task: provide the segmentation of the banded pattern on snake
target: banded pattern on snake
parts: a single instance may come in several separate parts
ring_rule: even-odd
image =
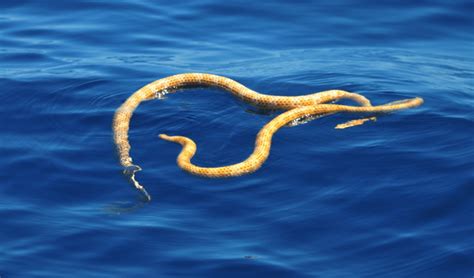
[[[238,176],[253,172],[260,168],[269,155],[272,137],[281,127],[293,121],[303,117],[339,112],[368,114],[373,113],[382,113],[411,108],[421,105],[424,101],[420,98],[409,99],[378,106],[372,106],[369,100],[361,95],[340,90],[331,90],[300,96],[275,96],[258,93],[231,79],[216,75],[200,73],[185,73],[163,78],[146,85],[130,96],[116,111],[113,123],[114,139],[118,152],[121,165],[125,167],[124,173],[129,175],[136,188],[142,191],[149,198],[144,188],[135,180],[134,175],[141,168],[133,164],[130,154],[130,145],[128,139],[128,132],[132,115],[134,111],[142,101],[153,99],[181,88],[192,86],[207,86],[223,88],[244,101],[260,107],[284,110],[288,110],[272,120],[261,129],[256,138],[254,151],[245,161],[231,165],[219,167],[200,167],[192,164],[191,159],[196,151],[196,145],[191,139],[180,136],[169,136],[161,133],[160,138],[169,141],[181,144],[183,148],[177,159],[178,164],[183,170],[196,175],[212,178]],[[348,98],[361,106],[351,106],[325,103],[339,100]],[[368,119],[361,119],[337,126],[341,128],[361,124]]]

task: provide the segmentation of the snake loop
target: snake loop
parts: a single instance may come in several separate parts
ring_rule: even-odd
[[[130,96],[116,111],[113,123],[114,138],[121,164],[125,169],[124,173],[129,176],[134,186],[138,189],[150,200],[148,193],[135,179],[135,172],[142,169],[133,163],[130,154],[130,145],[128,139],[128,132],[132,115],[141,102],[159,97],[173,92],[180,88],[192,86],[208,86],[221,88],[231,93],[244,101],[260,107],[284,110],[288,110],[274,118],[261,129],[257,136],[253,153],[245,160],[239,163],[220,167],[201,167],[193,164],[191,160],[197,149],[196,145],[191,139],[181,136],[169,136],[161,133],[160,138],[169,141],[181,144],[183,148],[177,159],[178,166],[192,174],[210,178],[238,176],[253,172],[260,168],[269,155],[272,137],[281,127],[303,117],[309,117],[317,115],[337,113],[337,112],[369,114],[384,113],[416,107],[423,103],[422,98],[416,98],[399,101],[377,106],[372,106],[369,100],[361,95],[340,90],[331,90],[300,96],[275,96],[258,93],[231,79],[216,75],[200,73],[185,73],[163,78],[146,85]],[[344,128],[361,124],[368,120],[376,120],[373,117],[351,121],[337,126],[336,128]],[[335,104],[323,104],[329,102],[336,101],[342,99],[350,99],[361,106],[351,106]]]

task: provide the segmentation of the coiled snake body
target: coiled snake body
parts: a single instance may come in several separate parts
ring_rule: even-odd
[[[415,107],[424,103],[421,98],[408,99],[378,106],[372,106],[369,100],[361,95],[340,90],[332,90],[299,96],[276,96],[261,94],[250,89],[231,79],[216,75],[199,73],[185,73],[163,78],[144,86],[129,97],[116,111],[113,122],[114,140],[117,147],[121,165],[125,167],[124,173],[129,175],[136,188],[141,191],[149,198],[144,188],[135,180],[134,175],[140,168],[132,162],[130,155],[130,145],[128,139],[128,132],[132,115],[134,111],[142,101],[153,99],[181,88],[193,86],[207,86],[223,88],[244,101],[260,107],[275,109],[288,110],[272,120],[261,129],[256,138],[254,151],[247,159],[242,162],[231,165],[219,167],[202,167],[192,164],[191,159],[196,151],[196,145],[191,139],[180,136],[169,136],[161,133],[160,138],[169,141],[181,144],[183,148],[177,159],[177,163],[183,170],[196,175],[212,178],[238,176],[253,172],[260,168],[269,155],[273,135],[281,127],[293,121],[303,117],[339,112],[356,113],[363,113],[367,114],[388,112]],[[348,98],[361,106],[352,106],[333,104],[322,104],[335,101]],[[337,126],[343,128],[363,123],[366,119],[361,119]]]

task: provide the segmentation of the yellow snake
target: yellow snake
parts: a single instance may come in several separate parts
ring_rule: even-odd
[[[178,166],[187,172],[197,175],[212,178],[238,176],[254,172],[264,163],[268,156],[270,151],[272,136],[278,129],[291,122],[304,117],[340,112],[372,114],[390,112],[420,106],[424,101],[420,98],[409,99],[378,106],[372,106],[369,100],[361,95],[340,90],[331,90],[300,96],[275,96],[258,93],[231,79],[216,75],[200,73],[185,73],[163,78],[148,84],[141,88],[129,97],[116,111],[113,122],[114,140],[117,147],[121,165],[125,167],[124,173],[128,175],[136,188],[143,192],[149,200],[150,197],[143,187],[135,179],[135,172],[142,169],[133,163],[130,154],[130,145],[128,139],[128,132],[132,115],[134,111],[142,101],[158,98],[182,88],[197,86],[208,86],[221,88],[241,99],[256,106],[274,109],[288,110],[267,123],[260,131],[257,136],[253,153],[243,162],[221,167],[200,167],[192,164],[191,159],[196,151],[196,145],[191,139],[180,136],[171,136],[160,134],[161,139],[181,144],[183,148],[177,159]],[[342,99],[350,99],[362,106],[352,106],[333,104],[322,104],[324,103],[336,101]],[[343,128],[361,124],[374,117],[351,121],[337,126],[336,128]]]

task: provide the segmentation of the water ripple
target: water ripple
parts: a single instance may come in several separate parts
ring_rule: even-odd
[[[169,3],[148,1],[48,1],[1,1],[0,29],[1,139],[0,236],[0,276],[63,277],[65,272],[72,276],[115,277],[119,276],[270,277],[416,277],[472,276],[474,261],[472,186],[473,182],[474,78],[472,1],[406,3],[390,1],[336,1],[319,5],[310,1],[253,3],[247,0],[225,3],[212,0]],[[280,95],[296,95],[337,88],[360,93],[379,104],[416,96],[424,97],[424,106],[379,117],[377,121],[345,130],[334,130],[336,124],[355,118],[351,115],[330,115],[302,125],[282,129],[274,136],[271,156],[261,169],[252,175],[229,179],[204,179],[184,173],[174,163],[180,147],[158,139],[159,132],[188,136],[197,141],[196,164],[212,166],[240,162],[251,153],[258,130],[276,115],[277,111],[260,111],[217,89],[189,89],[140,105],[131,121],[130,139],[133,159],[144,168],[137,176],[155,199],[144,205],[123,176],[113,146],[111,123],[115,109],[133,92],[156,79],[181,72],[206,72],[228,76],[259,92]]]

